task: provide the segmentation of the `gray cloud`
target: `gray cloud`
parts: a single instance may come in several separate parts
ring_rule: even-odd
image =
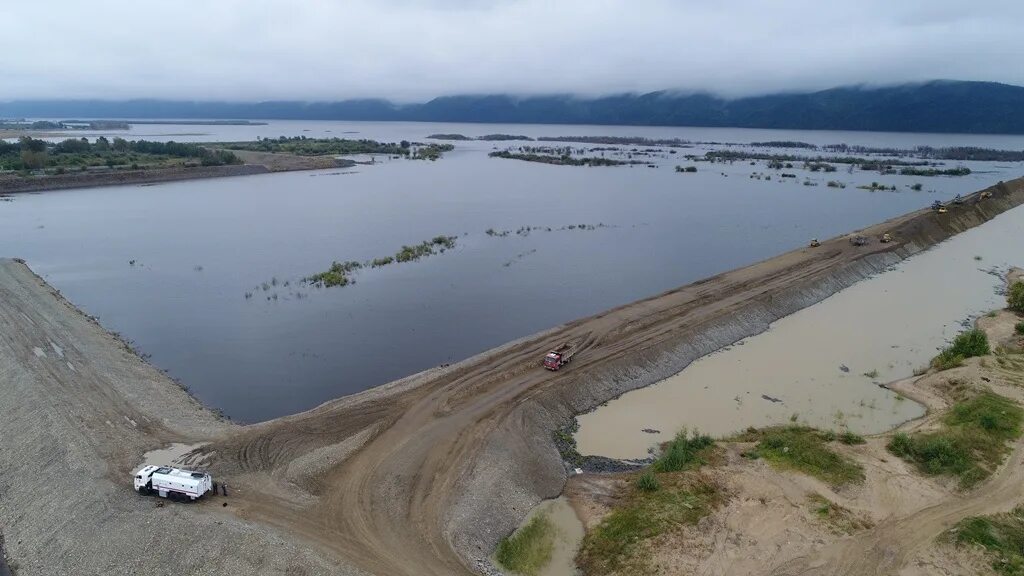
[[[1018,0],[930,1],[861,0],[857,2],[730,0],[489,0],[477,2],[457,0],[304,0],[186,0],[158,2],[56,0],[44,3],[7,1],[0,5],[0,21],[8,24],[0,41],[0,99],[26,98],[133,97],[252,100],[281,99],[322,100],[379,96],[405,101],[459,93],[572,93],[584,95],[665,89],[706,90],[727,95],[824,88],[853,83],[882,84],[943,78],[1024,83],[1024,3]]]

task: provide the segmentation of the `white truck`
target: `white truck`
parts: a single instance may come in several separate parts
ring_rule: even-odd
[[[168,466],[148,465],[137,471],[134,480],[134,488],[140,494],[144,495],[157,494],[158,496],[174,500],[194,501],[213,489],[213,484],[211,476],[205,473],[179,469]]]

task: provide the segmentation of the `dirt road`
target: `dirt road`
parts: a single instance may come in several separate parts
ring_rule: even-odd
[[[28,269],[8,261],[0,266],[0,321],[0,379],[18,384],[0,388],[0,433],[6,448],[0,455],[0,481],[10,486],[72,468],[85,471],[92,488],[58,504],[19,485],[0,501],[0,522],[13,560],[68,567],[72,559],[51,552],[65,548],[87,556],[80,541],[45,547],[44,531],[55,524],[31,518],[41,511],[81,514],[87,508],[111,509],[110,533],[81,530],[77,536],[95,548],[99,538],[138,549],[148,513],[127,489],[125,479],[143,451],[169,442],[211,442],[203,448],[214,474],[234,487],[227,514],[210,506],[159,511],[168,518],[238,531],[226,537],[203,532],[204,546],[182,536],[166,547],[182,546],[211,566],[210,573],[231,573],[229,561],[244,562],[252,573],[321,573],[330,562],[381,575],[445,575],[487,571],[490,551],[540,499],[560,493],[566,474],[551,433],[572,417],[622,393],[676,373],[697,357],[767,328],[768,324],[952,235],[1024,202],[1024,178],[991,188],[995,197],[957,207],[942,215],[922,211],[864,230],[873,242],[857,248],[844,237],[790,253],[531,336],[453,365],[331,402],[304,413],[242,428],[221,422],[64,303],[62,313]],[[568,340],[581,347],[569,368],[549,373],[538,365],[545,350]],[[75,358],[67,361],[91,374],[83,383],[47,352],[50,340]],[[158,556],[167,568],[187,561],[169,552]],[[138,566],[145,561],[120,556],[108,566]],[[89,459],[105,463],[102,475],[88,469]],[[887,231],[897,240],[887,245],[873,240]],[[8,438],[24,452],[9,456]],[[240,533],[248,538],[243,549],[234,544]],[[266,546],[276,538],[283,553]],[[37,318],[40,308],[49,314],[45,323]]]

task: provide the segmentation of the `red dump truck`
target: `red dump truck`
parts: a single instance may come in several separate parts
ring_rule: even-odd
[[[558,370],[570,361],[576,350],[571,344],[565,343],[551,351],[544,357],[543,366],[550,370]]]

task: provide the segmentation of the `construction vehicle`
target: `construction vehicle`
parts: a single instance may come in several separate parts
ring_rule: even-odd
[[[863,246],[867,244],[868,240],[866,236],[861,235],[857,235],[850,238],[851,244],[855,246]]]
[[[559,370],[562,366],[568,363],[576,352],[575,348],[570,343],[565,343],[547,353],[543,360],[542,364],[546,369],[555,371]]]
[[[961,195],[957,194],[952,201],[954,205],[962,205],[963,203],[963,199]]]
[[[817,240],[819,239],[813,238],[809,244],[809,247],[813,248],[820,247],[821,243]]]
[[[194,501],[213,489],[213,482],[211,477],[208,473],[178,469],[168,466],[148,465],[136,472],[134,479],[134,488],[140,495],[155,495],[173,500]]]
[[[893,241],[893,239],[890,233],[884,233],[881,238],[880,241],[882,243],[889,243]]]
[[[931,207],[935,212],[940,213],[945,213],[948,211],[941,201],[937,200],[933,202]]]

